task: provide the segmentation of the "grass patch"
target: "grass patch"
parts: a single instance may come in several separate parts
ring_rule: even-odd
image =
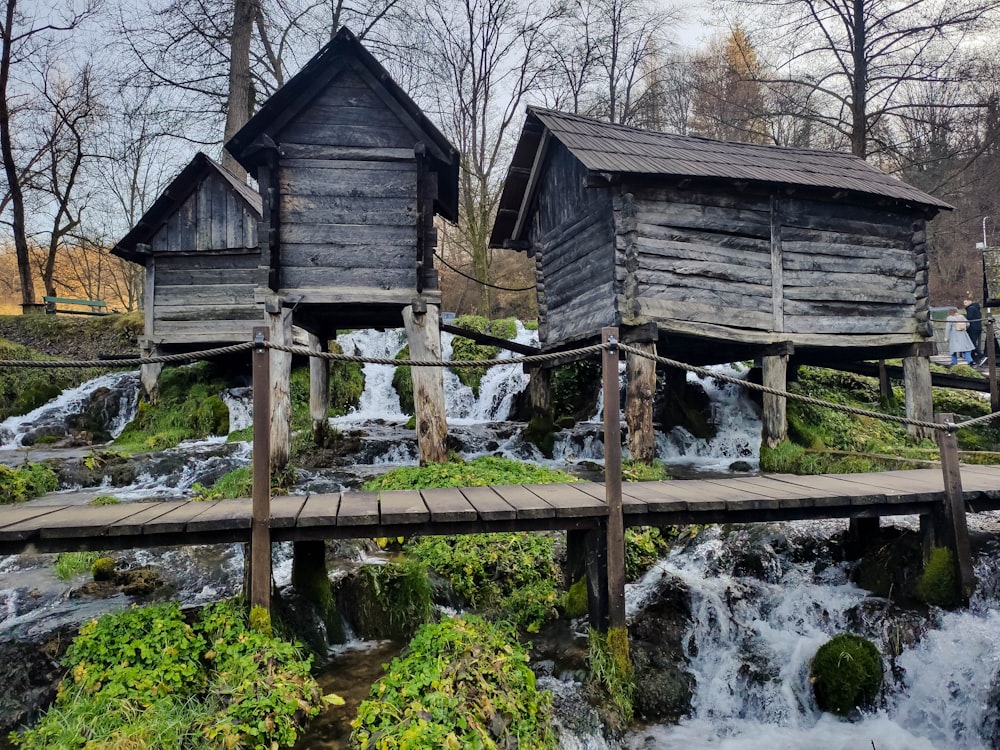
[[[101,553],[85,551],[83,552],[64,552],[57,555],[54,568],[56,575],[60,580],[67,581],[85,573],[91,572],[94,563],[101,558]]]
[[[36,463],[27,463],[14,469],[0,464],[0,505],[20,503],[56,490],[58,486],[58,479],[54,470],[46,464]]]
[[[488,456],[466,461],[457,458],[446,463],[433,464],[423,467],[403,467],[392,470],[381,476],[367,481],[362,487],[367,491],[452,487],[490,486],[514,484],[543,484],[577,482],[577,478],[563,471],[550,469],[509,459]]]
[[[590,670],[589,687],[608,700],[626,725],[633,719],[634,674],[629,655],[627,630],[611,628],[605,634],[593,630],[589,631],[588,647],[588,661]]]

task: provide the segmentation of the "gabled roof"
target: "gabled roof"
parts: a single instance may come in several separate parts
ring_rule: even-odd
[[[177,175],[136,224],[134,228],[126,234],[110,252],[115,255],[134,262],[143,263],[147,253],[137,249],[140,244],[148,245],[155,234],[180,208],[210,174],[218,175],[254,216],[260,218],[262,209],[261,196],[227,169],[200,151],[185,168]]]
[[[855,156],[837,152],[718,141],[700,137],[675,135],[621,126],[561,112],[529,107],[526,120],[509,169],[490,242],[495,247],[502,246],[505,240],[521,240],[514,236],[521,210],[530,210],[532,192],[536,186],[542,159],[538,157],[548,137],[557,139],[588,170],[606,175],[665,176],[745,181],[773,185],[791,185],[885,197],[935,210],[952,208],[949,204],[882,172]],[[522,235],[527,223],[523,217],[517,234]]]
[[[340,72],[353,63],[362,65],[381,87],[403,122],[419,140],[424,142],[432,159],[438,163],[439,181],[439,198],[435,205],[437,212],[451,221],[457,221],[459,156],[452,145],[347,27],[341,27],[333,39],[318,52],[303,68],[268,99],[250,121],[225,144],[225,148],[254,176],[269,146],[273,146],[273,136],[313,101]]]

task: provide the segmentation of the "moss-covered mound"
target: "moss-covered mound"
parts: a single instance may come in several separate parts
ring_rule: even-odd
[[[955,559],[951,550],[945,547],[937,547],[932,550],[930,557],[917,583],[917,592],[919,597],[928,604],[945,608],[952,608],[961,604],[961,597],[956,582]]]
[[[508,627],[493,624],[472,615],[422,627],[402,655],[391,663],[385,676],[372,686],[369,699],[360,704],[352,736],[353,745],[364,750],[379,748],[528,748],[542,750],[556,747],[557,738],[551,726],[551,695],[536,688],[534,675],[529,668],[527,654]]]
[[[883,666],[877,647],[870,641],[856,634],[842,633],[833,637],[818,650],[811,664],[810,675],[817,704],[823,710],[847,717],[854,709],[871,706],[877,696],[883,682]]]
[[[357,575],[343,584],[340,594],[342,600],[347,599],[341,609],[352,621],[356,634],[363,639],[387,639],[404,640],[410,638],[418,627],[430,621],[432,612],[432,598],[431,587],[425,568],[418,563],[408,562],[364,566]]]

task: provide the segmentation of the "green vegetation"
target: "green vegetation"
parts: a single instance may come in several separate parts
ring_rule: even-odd
[[[48,369],[41,368],[5,367],[0,370],[0,420],[12,416],[25,414],[46,403],[64,390],[78,385],[96,376],[100,371],[68,368]],[[0,338],[0,360],[21,360],[40,361],[54,358],[42,354],[35,350]]]
[[[598,396],[602,381],[602,366],[599,359],[574,362],[554,368],[551,377],[552,409],[556,425],[569,426],[592,415],[596,407]]]
[[[660,460],[654,460],[652,464],[647,464],[641,461],[629,460],[622,461],[622,477],[624,481],[660,481],[670,479],[665,466]]]
[[[229,431],[229,410],[218,394],[233,385],[222,367],[212,362],[199,362],[189,366],[164,369],[161,376],[159,401],[155,405],[144,401],[140,403],[136,416],[114,442],[119,451],[132,453],[163,449],[176,446],[184,439],[201,438],[211,435],[226,435]]]
[[[15,469],[0,465],[0,504],[11,504],[20,503],[58,489],[58,479],[54,470],[46,464],[36,463],[27,463]]]
[[[90,501],[88,504],[94,506],[100,506],[121,504],[121,500],[113,496],[107,495],[99,495]]]
[[[961,598],[956,583],[955,560],[954,555],[951,550],[946,547],[934,547],[931,552],[930,557],[917,583],[917,594],[925,603],[944,608],[952,608],[961,604]]]
[[[610,628],[605,635],[591,629],[588,641],[588,659],[590,670],[589,688],[609,700],[625,724],[630,723],[633,717],[633,697],[635,688],[633,668],[630,660],[627,628]]]
[[[92,570],[94,563],[101,557],[100,553],[84,551],[82,552],[64,552],[57,555],[55,563],[55,575],[61,580],[67,581]]]
[[[551,724],[551,694],[537,690],[524,648],[517,642],[514,632],[503,624],[493,624],[472,615],[423,626],[403,653],[389,665],[386,675],[373,685],[368,699],[362,703],[353,724],[352,743],[363,750],[442,748],[529,748],[536,750],[555,748],[557,739]]]
[[[208,606],[191,625],[175,602],[110,614],[85,624],[62,660],[69,673],[60,686],[56,701],[33,729],[11,736],[15,746],[37,750],[82,750],[86,748],[183,748],[192,750],[291,747],[303,723],[318,713],[322,704],[342,702],[335,696],[324,697],[309,671],[310,661],[301,657],[297,647],[248,627],[243,606],[230,602]]]
[[[359,571],[359,590],[353,614],[357,619],[359,632],[363,638],[404,640],[409,639],[420,626],[430,621],[433,609],[431,588],[424,565],[408,561],[366,566]]]
[[[392,380],[392,385],[398,395],[402,412],[406,414],[414,414],[415,408],[413,396],[413,391],[412,368],[408,366],[400,366],[395,368]],[[409,347],[407,344],[395,357],[396,360],[406,360],[410,359],[410,354]]]
[[[565,472],[497,457],[486,456],[467,461],[457,458],[447,463],[433,464],[423,467],[404,467],[392,470],[365,483],[363,489],[369,491],[403,489],[512,485],[517,484],[545,484],[574,482],[578,479]]]
[[[329,416],[337,416],[345,414],[358,404],[364,388],[363,364],[355,362],[329,361]],[[290,395],[292,406],[292,430],[311,430],[310,399],[310,368],[307,363],[292,369],[290,379]],[[340,354],[343,350],[336,341],[329,341],[329,352]]]
[[[588,578],[584,576],[571,585],[564,598],[563,603],[563,607],[565,615],[570,618],[577,618],[587,613],[589,608],[588,593]]]
[[[818,706],[823,710],[847,717],[854,709],[871,706],[877,696],[883,682],[883,667],[879,652],[872,642],[856,634],[840,633],[819,648],[811,663],[810,676]]]
[[[455,318],[454,325],[481,333],[510,340],[517,335],[516,321],[513,317],[491,321],[484,317],[473,315],[463,315]],[[482,345],[461,336],[455,336],[452,345],[452,359],[478,361],[495,359],[500,351],[498,347]],[[484,366],[454,368],[454,371],[461,382],[472,389],[474,394],[478,397],[481,380],[488,368]]]
[[[91,574],[95,581],[107,581],[112,579],[116,570],[117,563],[113,558],[107,557],[100,557],[92,563],[90,568]]]
[[[240,467],[220,476],[209,488],[196,481],[191,487],[193,501],[211,501],[223,499],[242,498],[252,497],[253,480],[252,467]],[[296,472],[294,467],[288,466],[281,470],[271,471],[271,493],[281,495],[288,494],[288,489],[296,480]]]
[[[670,547],[670,540],[661,529],[654,527],[633,527],[625,530],[625,564],[626,580],[631,582],[636,580],[658,560],[666,554]],[[670,529],[674,537],[676,537],[676,529]]]

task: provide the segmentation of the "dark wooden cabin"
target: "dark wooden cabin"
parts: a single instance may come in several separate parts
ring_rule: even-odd
[[[436,213],[453,222],[457,219],[458,153],[350,31],[342,27],[333,40],[264,104],[258,113],[225,146],[258,181],[263,203],[258,298],[275,305],[295,306],[296,323],[317,332],[352,327],[400,327],[400,310],[418,300],[437,304],[441,300],[432,260],[436,237],[433,222]]]
[[[540,339],[549,350],[598,338],[602,326],[655,326],[659,346],[671,356],[699,363],[743,360],[778,342],[787,342],[800,359],[902,357],[930,336],[927,284],[926,222],[949,205],[871,167],[861,159],[840,153],[724,142],[645,131],[530,107],[507,177],[491,239],[492,247],[514,247],[536,257]]]
[[[262,324],[262,308],[254,302],[255,275],[258,263],[257,230],[261,215],[259,194],[205,154],[199,153],[178,175],[126,236],[110,252],[146,267],[146,280],[144,294],[145,327],[143,349],[147,351],[176,351],[251,340],[253,326]]]

